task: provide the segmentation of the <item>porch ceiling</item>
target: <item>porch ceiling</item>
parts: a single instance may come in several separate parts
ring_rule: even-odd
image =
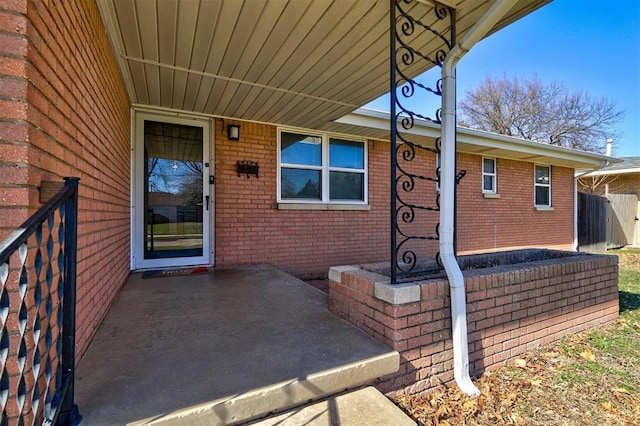
[[[169,108],[225,117],[310,128],[317,128],[352,111],[387,92],[389,88],[389,34],[389,2],[373,0],[147,0],[98,0],[99,9],[115,51],[132,103]],[[484,0],[448,0],[457,7],[457,36],[461,38],[492,4]],[[494,31],[532,12],[551,0],[518,0]],[[422,34],[414,45],[423,47],[422,52],[435,52],[440,46],[435,37]],[[430,0],[413,2],[413,9],[428,22],[433,16]],[[427,69],[424,63],[409,70],[414,77]]]

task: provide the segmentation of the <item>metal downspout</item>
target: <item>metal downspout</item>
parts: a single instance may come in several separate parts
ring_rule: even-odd
[[[579,248],[578,222],[578,177],[574,177],[574,186],[573,190],[574,194],[573,201],[573,230],[574,236],[573,247],[573,251],[578,252]]]
[[[454,248],[454,237],[455,219],[454,214],[456,175],[456,146],[456,92],[455,71],[457,63],[479,40],[483,38],[508,11],[513,6],[513,2],[508,0],[496,0],[482,18],[473,26],[448,54],[442,66],[443,92],[441,124],[442,131],[440,185],[441,190],[440,201],[440,223],[439,234],[440,256],[450,284],[453,350],[454,354],[454,377],[460,389],[468,395],[477,396],[481,393],[471,381],[469,374],[469,363],[466,310],[466,299],[463,275],[455,257]]]

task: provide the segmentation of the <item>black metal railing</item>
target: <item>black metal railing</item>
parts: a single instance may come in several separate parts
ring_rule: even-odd
[[[440,124],[442,85],[440,73],[444,59],[455,43],[455,10],[435,2],[431,5],[415,0],[390,0],[390,50],[391,174],[391,259],[390,276],[393,284],[412,280],[421,275],[438,273],[442,269],[437,252],[437,242],[439,238],[439,226],[440,138],[436,138],[435,143],[419,137],[412,131],[418,119]],[[436,69],[438,77],[434,86],[424,84],[409,76],[422,69]],[[418,113],[411,98],[416,97],[421,101],[420,108],[429,103],[424,98],[435,96],[437,105],[434,117]],[[425,164],[425,159],[433,159],[431,164]]]
[[[74,400],[76,276],[78,178],[65,178],[65,186],[19,228],[0,244],[0,411],[0,421],[2,425],[25,424],[69,425],[78,423],[80,419]]]

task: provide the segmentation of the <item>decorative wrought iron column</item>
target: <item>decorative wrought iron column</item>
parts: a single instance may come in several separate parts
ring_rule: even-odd
[[[439,3],[414,0],[390,0],[390,52],[391,178],[391,280],[393,284],[410,281],[420,275],[436,273],[443,270],[437,253],[435,257],[427,255],[436,250],[438,238],[439,192],[433,190],[439,187],[439,163],[426,164],[424,158],[433,158],[434,153],[439,160],[440,148],[440,137],[431,144],[411,133],[417,120],[425,120],[439,125],[441,108],[437,108],[432,117],[418,112],[412,105],[411,98],[422,99],[435,96],[441,106],[442,83],[440,71],[433,87],[423,84],[410,77],[418,71],[436,67],[439,71],[446,56],[455,44],[455,10]],[[435,192],[435,198],[426,199]]]

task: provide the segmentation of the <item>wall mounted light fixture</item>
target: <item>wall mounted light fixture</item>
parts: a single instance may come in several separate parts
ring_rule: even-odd
[[[228,139],[232,141],[237,141],[239,140],[240,130],[240,126],[238,125],[228,125],[227,128],[228,135]]]

